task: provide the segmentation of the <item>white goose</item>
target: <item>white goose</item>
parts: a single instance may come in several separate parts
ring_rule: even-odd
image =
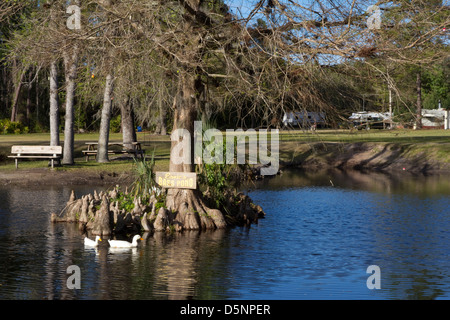
[[[110,247],[115,248],[133,248],[137,247],[138,243],[136,242],[139,240],[143,240],[140,235],[135,235],[131,243],[127,241],[119,240],[108,240]]]
[[[96,247],[98,246],[98,241],[102,241],[100,237],[101,236],[96,236],[95,241],[90,239],[87,237],[84,238],[84,242],[85,246]]]

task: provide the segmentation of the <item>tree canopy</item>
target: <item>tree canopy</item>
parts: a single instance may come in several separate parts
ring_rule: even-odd
[[[278,123],[283,112],[292,109],[324,110],[337,119],[361,107],[364,97],[386,96],[387,90],[393,90],[398,101],[406,109],[415,110],[409,97],[416,84],[412,79],[419,69],[423,74],[424,106],[430,107],[440,101],[447,104],[446,70],[448,63],[448,31],[442,31],[449,25],[449,7],[447,1],[400,0],[361,1],[351,0],[296,1],[280,0],[241,1],[205,0],[137,1],[133,0],[73,1],[14,1],[10,0],[0,3],[0,43],[2,106],[1,115],[8,118],[11,113],[19,115],[10,119],[29,123],[36,128],[46,127],[49,121],[43,116],[50,105],[45,96],[49,90],[46,75],[53,61],[60,61],[60,73],[64,70],[61,60],[76,48],[77,58],[76,86],[74,93],[77,129],[89,130],[98,129],[106,76],[114,74],[113,118],[127,102],[132,108],[136,122],[150,128],[173,125],[175,107],[182,101],[183,79],[190,79],[193,99],[198,115],[224,126],[267,126]],[[67,10],[70,4],[80,7],[80,29],[68,28],[74,13]],[[67,94],[60,89],[59,96],[64,102]],[[374,107],[381,104],[373,99]]]

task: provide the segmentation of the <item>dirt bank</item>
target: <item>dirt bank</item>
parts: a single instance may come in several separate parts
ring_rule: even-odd
[[[328,169],[337,168],[345,170],[353,170],[385,172],[390,172],[407,171],[412,173],[433,174],[450,173],[450,144],[405,144],[383,143],[367,143],[349,143],[345,144],[337,143],[324,143],[306,144],[299,146],[295,152],[284,158],[289,160],[281,161],[282,166],[298,167],[305,168]]]
[[[66,186],[75,185],[101,185],[114,186],[118,184],[121,185],[129,185],[133,179],[129,174],[123,173],[106,172],[94,173],[80,169],[76,170],[52,170],[49,168],[44,168],[22,169],[10,170],[0,171],[0,184],[5,185],[11,184],[20,185],[41,185],[45,184]]]

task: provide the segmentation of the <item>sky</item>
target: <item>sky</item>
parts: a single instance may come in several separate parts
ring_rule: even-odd
[[[312,0],[297,0],[292,2],[302,5],[309,8],[313,8],[316,12],[321,12],[325,9],[332,9],[329,11],[330,17],[333,16],[333,12],[348,11],[353,3],[356,7],[352,10],[360,10],[364,11],[372,5],[377,3],[377,0],[359,0],[355,2],[352,0],[326,0],[321,2]],[[223,0],[229,6],[232,13],[239,17],[247,17],[250,12],[255,8],[255,5],[261,0]],[[290,3],[290,9],[295,11],[295,7]],[[280,0],[281,5],[287,1]],[[324,7],[321,7],[321,3],[323,3]],[[265,5],[267,2],[265,0]]]
[[[252,9],[257,2],[258,1],[252,0],[224,0],[224,1],[230,8],[233,13],[239,16],[240,14],[238,13],[242,13],[243,16],[246,16]]]

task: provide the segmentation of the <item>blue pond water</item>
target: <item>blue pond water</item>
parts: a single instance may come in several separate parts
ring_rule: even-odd
[[[0,299],[276,299],[450,299],[450,177],[415,177],[406,175],[393,177],[378,174],[344,173],[339,172],[309,174],[299,171],[286,171],[280,176],[258,183],[247,190],[254,201],[262,206],[267,216],[251,228],[234,228],[230,230],[199,233],[193,232],[172,235],[147,233],[138,249],[118,252],[102,246],[97,249],[84,249],[83,236],[74,225],[49,223],[50,212],[61,212],[73,188],[50,186],[46,187],[24,187],[14,186],[0,187]],[[67,268],[71,265],[78,265],[81,271],[81,290],[67,289]],[[371,264],[380,267],[380,289],[368,290],[367,280],[371,275],[366,270]],[[74,188],[78,196],[92,192],[95,186]]]

